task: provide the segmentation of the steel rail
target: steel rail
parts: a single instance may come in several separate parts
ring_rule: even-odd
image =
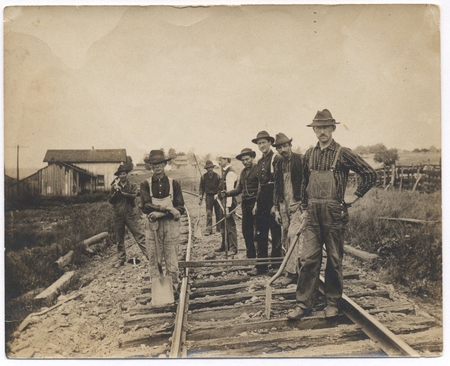
[[[236,266],[251,265],[274,264],[279,264],[283,261],[284,257],[272,257],[268,258],[258,258],[236,259],[218,259],[212,260],[190,261],[179,261],[179,267],[182,268],[215,267],[220,266]]]
[[[174,326],[174,330],[172,336],[172,342],[170,351],[169,358],[179,358],[181,354],[182,348],[182,341],[185,337],[185,323],[186,319],[185,316],[187,312],[188,308],[188,290],[189,268],[185,268],[184,275],[182,281],[180,292],[179,301],[176,314]],[[192,240],[192,234],[191,219],[187,207],[185,206],[187,218],[188,218],[188,226],[189,230],[188,235],[188,240],[186,254],[186,260],[189,261],[191,252]]]
[[[347,295],[343,294],[342,297],[343,302],[342,311],[350,320],[356,324],[360,325],[364,333],[371,339],[377,342],[382,350],[390,357],[402,357],[406,356],[413,357],[420,357],[420,354],[412,348],[405,342],[377,320],[360,306],[350,299]],[[324,294],[324,277],[320,275],[320,291]]]

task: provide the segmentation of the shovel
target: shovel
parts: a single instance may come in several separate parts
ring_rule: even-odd
[[[201,205],[199,205],[199,210],[198,217],[194,226],[194,237],[198,239],[202,238],[202,234],[201,229],[199,225],[201,212]]]
[[[159,275],[157,278],[152,278],[152,286],[151,290],[152,294],[152,306],[160,306],[172,303],[174,303],[174,297],[172,283],[172,276],[164,276],[163,273],[160,254],[159,253],[159,241],[157,233],[158,223],[157,221],[153,222],[150,222],[150,227],[154,234],[155,240],[155,250]]]
[[[267,282],[266,287],[265,311],[266,317],[268,319],[270,319],[271,307],[272,283],[280,276],[284,269],[294,249],[297,244],[301,234],[304,230],[306,224],[306,220],[304,220],[299,230],[296,234],[296,238],[293,244],[289,247],[288,251],[281,264],[280,267],[274,276]]]

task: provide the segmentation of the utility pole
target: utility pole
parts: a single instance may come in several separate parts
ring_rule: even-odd
[[[17,145],[17,182],[19,182],[19,145]]]
[[[16,192],[18,197],[20,194],[20,185],[19,183],[20,179],[19,170],[20,172],[19,165],[20,147],[18,143],[17,146],[8,146],[8,148],[16,148],[17,163],[16,168],[16,175],[17,183],[16,181],[17,186],[17,190]],[[24,147],[29,147],[27,146],[21,146]]]

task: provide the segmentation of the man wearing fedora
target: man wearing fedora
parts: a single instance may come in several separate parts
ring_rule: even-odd
[[[268,258],[268,235],[270,229],[272,240],[271,257],[281,257],[281,228],[276,222],[274,217],[271,212],[273,205],[273,190],[274,186],[273,169],[274,165],[280,157],[275,155],[271,147],[275,139],[269,135],[267,131],[260,131],[252,142],[258,145],[259,150],[262,152],[262,156],[257,163],[258,191],[255,206],[253,210],[255,217],[255,239],[258,258]],[[268,265],[258,265],[251,271],[247,273],[250,275],[260,275],[268,272]],[[279,264],[273,264],[271,268],[275,269],[279,268]]]
[[[175,287],[178,282],[178,253],[180,229],[180,216],[185,212],[184,201],[180,184],[177,181],[167,177],[164,169],[170,158],[165,157],[161,150],[151,150],[148,159],[144,160],[153,168],[153,176],[141,183],[141,204],[143,213],[147,216],[146,229],[146,237],[150,258],[150,275],[153,279],[159,275],[157,264],[158,260],[156,256],[156,245],[158,245],[158,252],[161,259],[161,263],[165,263],[166,274],[171,276]]]
[[[223,191],[222,194],[226,197],[232,197],[241,194],[242,220],[242,232],[246,247],[246,258],[256,258],[256,250],[254,242],[254,223],[253,210],[256,200],[256,196],[258,188],[258,179],[256,169],[256,164],[254,164],[254,158],[256,157],[256,153],[251,148],[246,148],[241,151],[241,153],[235,157],[242,162],[244,166],[244,168],[241,172],[239,181],[235,189],[228,191]]]
[[[108,202],[113,205],[114,213],[114,224],[117,247],[118,259],[114,266],[116,268],[123,266],[126,260],[126,253],[124,240],[125,234],[125,227],[127,227],[133,236],[142,252],[148,260],[149,258],[145,241],[145,235],[144,231],[140,226],[138,216],[135,211],[135,199],[137,196],[137,188],[136,184],[130,182],[127,177],[130,169],[124,165],[120,165],[118,169],[115,173],[117,177],[113,182],[111,186]]]
[[[229,197],[224,199],[222,205],[224,210],[223,215],[225,215],[225,220],[221,223],[222,242],[220,247],[215,250],[217,253],[225,251],[233,256],[238,253],[237,244],[237,237],[236,224],[234,218],[234,213],[230,213],[236,208],[237,204],[235,197]],[[228,155],[222,155],[219,159],[219,164],[222,170],[222,177],[219,186],[219,194],[223,191],[231,190],[235,188],[237,183],[237,175],[231,165],[231,157]]]
[[[287,314],[289,319],[298,319],[311,313],[319,283],[319,275],[322,258],[322,246],[325,245],[327,256],[325,272],[325,295],[327,303],[325,310],[325,317],[332,317],[338,314],[343,288],[343,275],[342,268],[344,237],[345,228],[348,222],[348,215],[347,208],[366,194],[376,181],[376,171],[358,155],[347,148],[341,146],[331,137],[338,123],[333,117],[328,109],[317,112],[312,124],[307,127],[312,127],[319,141],[316,146],[309,149],[305,155],[305,160],[308,164],[309,174],[304,203],[307,207],[304,216],[306,223],[304,235],[303,249],[300,254],[299,265],[299,275],[296,292],[297,306]],[[350,169],[360,176],[358,185],[353,197],[349,202],[343,201]]]
[[[205,235],[207,236],[212,234],[212,214],[214,209],[216,220],[218,222],[221,216],[219,203],[215,199],[215,195],[217,195],[220,181],[220,177],[214,170],[215,165],[209,160],[207,160],[204,167],[207,171],[201,178],[200,182],[199,191],[199,206],[203,201],[204,197],[206,197],[205,201],[206,211],[206,230]],[[220,233],[220,228],[217,224],[216,230]]]
[[[304,195],[307,181],[308,171],[303,155],[292,152],[292,138],[289,139],[284,133],[278,133],[276,137],[273,145],[282,158],[276,162],[274,172],[274,203],[275,219],[282,229],[282,245],[286,253],[291,245],[296,239],[296,233],[299,231],[301,224],[300,218],[302,213],[301,204],[304,199]],[[285,267],[285,277],[280,281],[282,285],[286,286],[297,281],[297,270],[298,254],[301,249],[301,241],[303,237],[300,237]]]

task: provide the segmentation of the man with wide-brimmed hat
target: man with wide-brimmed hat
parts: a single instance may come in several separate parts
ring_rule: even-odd
[[[118,259],[114,266],[117,268],[124,265],[126,261],[126,253],[124,240],[125,234],[125,227],[127,227],[133,236],[141,250],[147,259],[149,258],[145,241],[145,234],[139,223],[139,218],[135,211],[135,199],[137,196],[137,188],[136,184],[130,182],[127,177],[131,169],[122,163],[114,174],[118,177],[112,182],[108,202],[112,204],[114,209],[114,225],[117,244],[117,249]]]
[[[232,255],[237,254],[238,250],[236,225],[233,211],[237,205],[237,200],[233,197],[224,198],[222,206],[224,210],[221,215],[225,215],[225,219],[221,224],[222,242],[220,247],[215,250],[216,253],[225,252]],[[223,154],[219,159],[219,164],[222,170],[222,176],[219,185],[219,192],[235,189],[237,182],[237,175],[231,165],[231,156],[227,154]]]
[[[271,147],[275,139],[266,131],[262,131],[257,134],[256,138],[252,139],[253,143],[257,144],[259,149],[262,153],[262,157],[258,160],[257,165],[258,189],[256,201],[253,211],[255,216],[255,239],[258,258],[268,258],[268,247],[269,231],[270,229],[272,240],[271,257],[281,257],[281,228],[276,222],[274,217],[271,212],[273,205],[273,197],[274,179],[273,175],[274,169],[274,165],[280,157],[275,155]],[[249,275],[258,275],[268,273],[268,267],[265,263],[257,266],[253,270],[248,272]],[[271,268],[275,269],[279,268],[279,264],[273,264]]]
[[[206,230],[205,235],[207,236],[212,234],[212,214],[214,209],[216,220],[217,223],[220,220],[221,214],[220,206],[215,197],[218,193],[220,178],[218,174],[214,170],[215,165],[209,160],[207,160],[204,167],[208,171],[202,175],[200,182],[199,191],[199,204],[200,206],[205,196],[206,216]],[[220,232],[220,228],[218,224],[216,227],[217,232]]]
[[[304,234],[303,249],[300,254],[299,265],[299,274],[296,293],[297,305],[288,315],[288,319],[298,319],[309,314],[315,302],[322,259],[322,248],[324,244],[327,255],[325,274],[325,286],[324,291],[327,303],[325,310],[325,317],[332,317],[338,315],[343,289],[343,273],[342,269],[344,234],[348,219],[347,207],[355,203],[359,198],[363,197],[376,181],[376,172],[358,155],[347,148],[341,146],[331,137],[338,123],[333,117],[328,109],[317,112],[312,124],[307,125],[312,127],[319,141],[316,146],[311,148],[306,152],[305,157],[309,170],[308,182],[304,202],[306,226]],[[353,198],[345,203],[344,198],[348,177],[350,170],[354,171],[360,178]]]
[[[241,194],[242,220],[242,232],[246,247],[246,254],[247,258],[256,258],[256,250],[254,242],[254,235],[255,221],[253,215],[253,209],[255,204],[258,187],[258,180],[255,161],[256,154],[251,148],[244,148],[236,157],[236,159],[241,161],[245,167],[241,172],[239,181],[235,189],[228,191],[223,191],[222,194],[226,197],[232,197]]]
[[[159,274],[157,265],[158,261],[155,248],[158,243],[158,254],[160,255],[161,263],[165,263],[166,270],[166,274],[171,276],[175,287],[178,282],[178,253],[180,229],[180,216],[185,212],[184,201],[180,184],[171,178],[167,177],[164,169],[170,158],[165,157],[161,150],[151,150],[149,155],[145,162],[149,164],[153,170],[153,176],[141,183],[141,204],[143,213],[147,216],[146,231],[146,236],[150,259],[150,274],[152,278],[156,278]]]
[[[278,133],[276,137],[273,145],[282,158],[276,162],[274,172],[274,203],[275,219],[282,229],[282,243],[283,247],[286,252],[295,241],[297,232],[299,231],[301,224],[300,218],[302,213],[301,204],[304,199],[304,195],[308,176],[308,169],[303,155],[292,152],[292,138],[289,139],[284,133]],[[285,269],[285,277],[280,281],[282,285],[288,285],[297,281],[297,272],[298,254],[301,250],[303,235],[298,240],[296,246],[288,260]]]

